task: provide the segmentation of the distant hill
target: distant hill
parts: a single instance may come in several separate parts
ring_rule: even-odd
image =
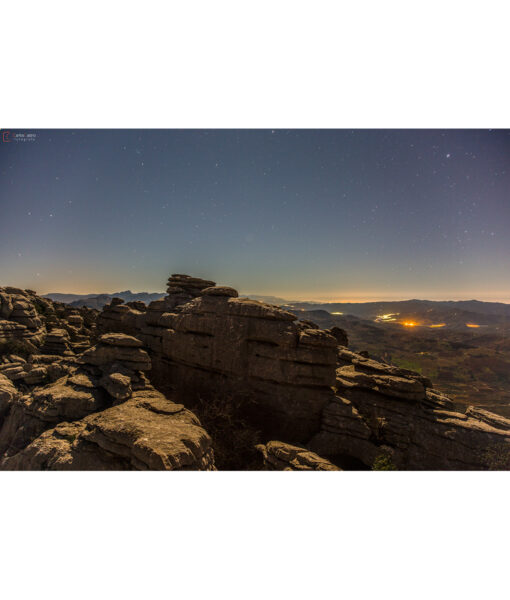
[[[451,314],[457,311],[461,311],[465,314],[471,313],[488,317],[497,317],[510,318],[510,304],[495,302],[486,302],[474,300],[462,301],[439,301],[412,299],[403,301],[388,301],[357,303],[327,303],[305,302],[286,302],[287,307],[299,310],[324,310],[332,314],[338,313],[355,315],[362,318],[373,319],[381,315],[392,314],[409,315],[431,313],[442,313],[446,311]]]
[[[433,308],[433,314],[437,317],[440,311],[447,323],[444,327],[417,326],[409,327],[397,322],[378,322],[372,319],[365,319],[349,314],[336,314],[323,310],[292,310],[300,319],[315,322],[320,328],[340,327],[348,333],[349,348],[356,352],[364,350],[374,359],[416,371],[432,379],[436,387],[461,405],[476,405],[510,418],[510,328],[505,325],[505,317],[483,313],[482,301],[475,305],[481,312],[452,309],[451,303],[445,303],[446,307]],[[460,325],[469,317],[472,321],[475,317],[478,322],[494,320],[500,320],[496,326],[486,325],[475,329]],[[412,313],[416,319],[426,320],[431,314],[426,310]],[[471,309],[473,305],[469,303],[458,303]]]
[[[261,301],[269,304],[278,305],[284,305],[288,303],[294,304],[300,301],[294,301],[286,300],[282,298],[273,296],[259,295],[240,295],[243,297],[249,298],[253,300]]]
[[[134,301],[141,301],[147,304],[153,301],[161,298],[165,296],[165,292],[156,292],[150,293],[146,292],[134,293],[129,290],[107,294],[72,294],[54,293],[46,294],[45,297],[55,301],[66,303],[72,306],[81,307],[86,306],[92,308],[100,309],[111,301],[113,297],[122,298],[125,302]]]

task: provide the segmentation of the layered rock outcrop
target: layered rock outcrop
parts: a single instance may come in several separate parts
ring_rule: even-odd
[[[37,297],[33,291],[0,287],[0,469],[214,469],[213,441],[191,409],[199,411],[216,439],[221,465],[261,464],[268,470],[337,470],[341,468],[459,469],[510,468],[510,420],[476,408],[460,411],[450,399],[434,390],[430,381],[417,373],[370,359],[367,354],[349,352],[347,334],[337,327],[325,331],[279,307],[240,297],[235,289],[181,274],[169,277],[167,296],[146,306],[136,301],[127,304],[114,297],[101,313],[88,309],[78,309]],[[240,461],[227,460],[233,451],[244,458]],[[236,443],[221,443],[225,435]]]
[[[3,375],[0,384],[2,392],[0,443],[0,469],[214,469],[214,458],[210,439],[194,414],[179,404],[167,399],[153,388],[144,374],[151,366],[150,360],[140,341],[127,335],[109,334],[102,337],[97,344],[75,358],[52,357],[52,363],[35,369],[62,368],[61,377],[50,383],[30,389],[24,395],[12,393],[12,384],[5,383],[7,377]],[[43,361],[47,356],[39,355]]]
[[[28,352],[34,352],[42,346],[46,346],[44,353],[66,355],[82,351],[91,345],[96,311],[85,308],[80,310],[36,295],[34,291],[8,287],[0,288],[0,346],[11,343],[20,344]]]
[[[136,391],[128,401],[73,422],[62,422],[38,436],[23,449],[11,456],[6,457],[0,465],[1,470],[214,470],[214,458],[209,437],[194,414],[183,406],[167,399],[154,389]]]
[[[245,398],[250,421],[260,428],[266,440],[279,439],[283,443],[301,443],[320,456],[340,464],[351,461],[370,469],[380,456],[386,456],[399,469],[476,469],[491,468],[487,448],[494,446],[510,453],[509,439],[510,421],[472,409],[464,413],[457,411],[451,400],[433,390],[430,381],[416,373],[374,361],[363,354],[355,354],[346,349],[347,337],[342,329],[322,330],[312,323],[298,321],[294,315],[278,307],[239,297],[234,289],[216,286],[211,281],[174,274],[169,280],[168,296],[149,305],[145,311],[118,305],[106,307],[98,321],[102,328],[134,334],[146,344],[153,363],[151,377],[158,387],[170,390],[186,404],[196,395],[202,398],[217,394],[234,394]],[[272,457],[273,465],[280,464],[265,446],[266,463]]]
[[[289,471],[338,471],[342,469],[303,447],[296,446],[277,441],[271,441],[264,445],[258,445],[257,450],[263,455],[264,467],[266,470]]]
[[[30,292],[16,288],[5,287],[0,289],[0,343],[4,343],[12,340],[22,340],[36,346],[40,344],[44,338],[45,328],[33,302],[34,294]]]
[[[190,402],[195,397],[209,397],[214,394],[233,394],[246,398],[246,408],[251,420],[269,435],[299,442],[307,441],[319,427],[322,410],[332,398],[335,375],[337,340],[327,332],[299,323],[294,315],[278,307],[240,297],[232,287],[215,287],[214,282],[181,275],[172,275],[169,280],[167,298],[151,302],[144,313],[123,305],[108,305],[98,320],[98,329],[129,332],[141,339],[149,349],[153,364],[152,378],[183,401]]]
[[[331,459],[346,456],[354,457],[367,466],[372,466],[380,456],[386,456],[396,468],[411,470],[436,469],[454,470],[491,468],[491,448],[508,457],[508,468],[510,468],[510,420],[472,407],[461,413],[449,398],[432,389],[431,382],[417,373],[377,362],[339,347],[339,365],[336,383],[337,393],[323,411],[321,430],[307,445],[310,449]]]

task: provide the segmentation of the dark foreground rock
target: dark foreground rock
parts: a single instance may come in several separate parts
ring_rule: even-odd
[[[510,420],[471,407],[465,412],[459,412],[449,398],[433,390],[429,381],[418,374],[374,361],[340,348],[336,382],[337,392],[334,398],[323,411],[320,432],[310,440],[308,446],[320,455],[332,458],[346,455],[357,459],[367,466],[372,466],[380,456],[385,456],[399,469],[417,470],[430,469],[460,470],[467,469],[492,469],[491,449],[497,449],[499,454],[508,456],[508,468],[510,468]]]

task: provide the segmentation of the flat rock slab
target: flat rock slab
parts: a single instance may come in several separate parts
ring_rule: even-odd
[[[266,444],[257,446],[257,450],[262,453],[265,467],[269,470],[302,471],[341,471],[341,469],[329,461],[310,451],[305,448],[278,441],[271,441]]]
[[[22,451],[11,457],[5,458],[0,466],[4,470],[214,470],[214,459],[210,438],[194,414],[180,405],[176,405],[153,389],[135,393],[128,401],[73,423],[62,423],[40,435]]]
[[[133,347],[137,348],[143,346],[143,343],[135,337],[128,335],[120,333],[108,333],[101,336],[99,340],[102,343],[113,346],[124,347]]]

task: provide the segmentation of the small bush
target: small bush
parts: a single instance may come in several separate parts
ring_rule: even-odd
[[[508,444],[495,444],[488,447],[482,456],[483,461],[486,465],[488,470],[510,470],[510,448]]]
[[[397,470],[397,468],[392,461],[391,456],[387,453],[382,453],[375,458],[372,468],[372,470],[380,471]]]
[[[193,412],[198,416],[204,428],[212,438],[216,467],[220,470],[250,470],[260,468],[260,457],[255,447],[260,441],[260,433],[247,423],[243,410],[247,399],[236,398],[230,393],[215,395],[206,399],[200,398],[192,408]]]

